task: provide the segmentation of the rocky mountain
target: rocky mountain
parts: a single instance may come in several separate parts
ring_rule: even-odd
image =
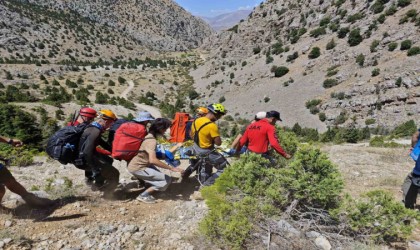
[[[285,124],[290,126],[297,122],[302,125],[323,130],[328,126],[348,126],[393,127],[407,120],[413,119],[419,124],[420,103],[419,32],[420,18],[418,14],[420,2],[412,0],[338,1],[314,1],[268,0],[254,9],[249,18],[230,29],[214,35],[207,40],[202,47],[202,57],[207,57],[206,63],[190,73],[195,77],[196,86],[207,100],[223,102],[234,116],[239,115],[251,118],[257,111],[275,109],[280,110]]]
[[[200,17],[209,24],[215,31],[219,31],[230,28],[237,24],[238,23],[242,20],[246,19],[248,16],[252,11],[250,10],[240,10],[232,12],[222,14],[214,17]]]
[[[171,0],[130,0],[126,1],[110,0],[87,1],[83,0],[71,1],[63,0],[58,1],[48,0],[44,1],[26,0],[6,0],[0,2],[0,56],[12,60],[21,60],[26,62],[40,58],[51,61],[58,60],[72,60],[72,56],[78,60],[95,60],[100,57],[104,59],[124,57],[137,57],[149,50],[160,51],[176,51],[192,49],[200,45],[205,37],[209,36],[213,31],[204,21],[191,15]]]

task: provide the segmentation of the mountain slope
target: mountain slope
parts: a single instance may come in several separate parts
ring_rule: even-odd
[[[293,125],[296,121],[305,126],[318,128],[322,130],[331,125],[366,127],[366,125],[392,127],[406,120],[414,119],[420,122],[418,108],[420,101],[418,55],[408,56],[401,43],[407,39],[413,48],[419,46],[418,26],[420,21],[416,10],[420,7],[419,1],[378,1],[374,2],[340,1],[304,1],[272,0],[263,3],[255,9],[248,19],[229,30],[210,37],[202,46],[203,52],[209,51],[207,62],[196,70],[191,72],[196,81],[196,86],[211,102],[226,99],[225,104],[236,115],[252,117],[255,112],[262,110],[277,109],[281,111],[286,125]],[[288,73],[281,77],[275,77],[271,71],[273,66],[283,66],[288,68]],[[311,111],[316,114],[321,111],[322,115],[313,115],[305,106],[305,102],[318,98],[322,103],[312,106]],[[357,56],[365,59],[362,67],[356,61]],[[396,45],[398,47],[392,51],[388,48]]]
[[[140,55],[146,50],[173,51],[190,49],[199,46],[204,38],[212,33],[211,28],[202,20],[194,17],[172,1],[167,0],[152,1],[148,0],[110,1],[109,0],[87,1],[82,0],[74,1],[29,1],[5,0],[0,3],[0,38],[2,42],[0,48],[1,57],[16,56],[15,52],[27,54],[31,53],[50,58],[69,59],[68,54],[73,53],[67,50],[84,50],[84,56],[81,52],[73,56],[79,59],[96,58],[100,56],[111,57],[126,55],[131,56]],[[46,50],[43,54],[40,50]]]

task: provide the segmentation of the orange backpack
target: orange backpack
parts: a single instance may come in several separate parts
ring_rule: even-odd
[[[177,112],[171,126],[170,131],[171,139],[170,137],[170,142],[174,143],[183,142],[184,142],[186,130],[186,125],[190,117],[188,113],[185,113]]]
[[[125,122],[116,130],[114,140],[112,146],[112,155],[113,159],[129,161],[135,156],[136,156],[144,139],[147,134],[147,130],[145,126],[141,124],[134,122]]]

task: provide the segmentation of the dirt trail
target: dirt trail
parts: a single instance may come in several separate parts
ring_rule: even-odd
[[[155,107],[144,104],[135,103],[137,110],[143,110],[147,111],[151,113],[153,117],[158,118],[162,117],[162,116],[159,109]],[[130,85],[121,93],[120,97],[127,99],[129,93],[133,90],[134,86],[134,82],[131,80],[127,80],[127,83]]]

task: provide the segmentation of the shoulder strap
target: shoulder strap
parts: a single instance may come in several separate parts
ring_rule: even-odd
[[[213,122],[210,121],[204,124],[197,130],[196,127],[195,120],[193,123],[195,132],[194,135],[194,142],[199,146],[200,146],[199,141],[199,133],[201,130],[203,128],[209,124]]]

